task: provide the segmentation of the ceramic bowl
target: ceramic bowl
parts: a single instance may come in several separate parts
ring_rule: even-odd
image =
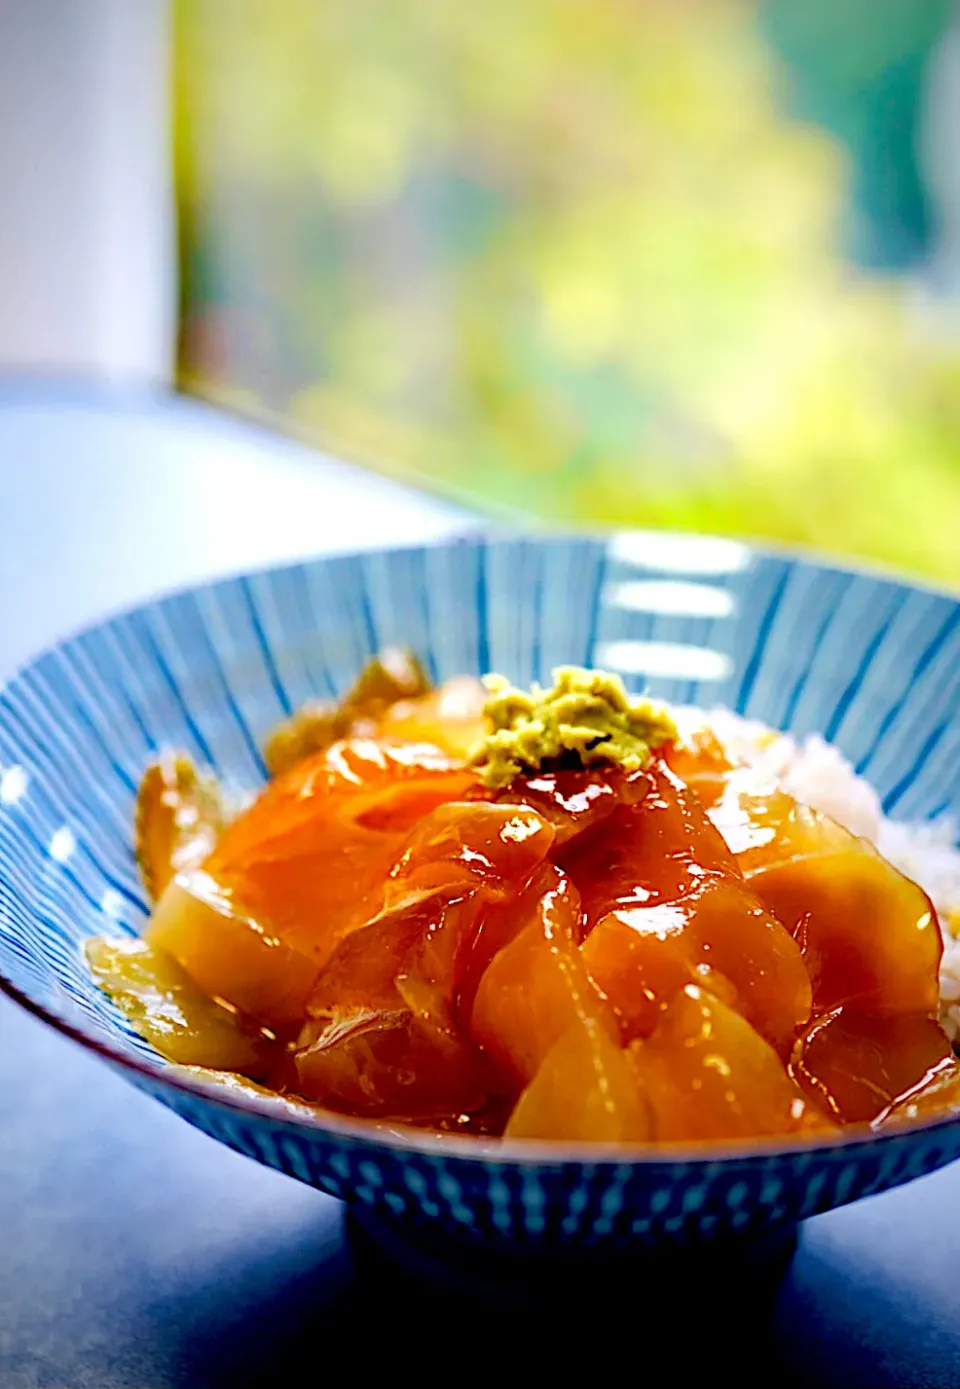
[[[919,821],[960,811],[960,605],[948,596],[895,580],[716,539],[627,532],[603,538],[494,538],[328,559],[235,578],[172,595],[105,622],[41,656],[0,694],[0,977],[7,993],[193,1124],[229,1146],[411,1232],[421,1229],[504,1250],[618,1250],[768,1230],[917,1177],[960,1155],[960,1122],[950,1120],[817,1146],[772,1144],[700,1154],[515,1145],[491,1148],[465,1138],[388,1137],[333,1115],[312,1123],[190,1081],[170,1068],[134,1033],[85,972],[79,945],[91,933],[138,933],[148,912],[131,851],[131,815],[140,770],[161,745],[180,745],[233,782],[255,786],[264,775],[259,749],[266,730],[308,697],[341,691],[369,655],[389,643],[413,646],[436,678],[497,668],[524,683],[568,662],[618,669],[629,684],[681,703],[723,704],[799,735],[816,730],[837,744],[878,789],[888,813]]]

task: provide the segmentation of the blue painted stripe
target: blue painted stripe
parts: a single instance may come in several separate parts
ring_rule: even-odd
[[[932,728],[920,746],[915,757],[896,784],[883,797],[884,814],[893,815],[898,804],[906,792],[915,782],[942,738],[949,724],[941,723]]]
[[[102,887],[111,888],[140,914],[146,914],[149,910],[145,899],[106,866],[102,851],[97,854],[88,842],[78,820],[71,822],[65,817],[64,808],[58,804],[45,785],[34,783],[30,789],[31,799],[45,817],[45,832],[41,835],[32,820],[20,817],[23,830],[41,850],[47,864],[54,864],[48,853],[49,838],[61,827],[69,828],[74,835],[75,851],[95,872]],[[132,850],[128,846],[126,853],[132,859]],[[90,901],[96,901],[99,907],[99,898],[89,897]],[[128,829],[132,840],[132,823]]]
[[[371,596],[365,563],[362,560],[358,566],[358,584],[360,608],[366,639],[367,648],[372,657],[380,650],[381,644]]]
[[[238,580],[239,590],[245,601],[252,629],[256,639],[258,649],[272,687],[283,712],[288,717],[294,712],[293,707],[274,660],[272,651],[262,624],[250,581],[247,577]]]
[[[881,648],[888,631],[898,612],[902,607],[908,595],[900,593],[891,612],[882,624],[878,626],[873,636],[868,643],[861,660],[849,681],[843,689],[824,731],[824,735],[827,741],[834,741],[855,695],[861,687],[874,660]]]
[[[879,747],[885,740],[894,721],[901,712],[904,699],[910,690],[915,690],[921,679],[952,633],[956,630],[960,621],[960,608],[952,607],[938,630],[929,642],[896,693],[888,692],[889,706],[879,724],[874,738],[866,754],[859,759],[856,766],[857,773],[862,775],[872,761]]]
[[[61,660],[61,668],[68,678],[61,681],[52,680],[43,672],[43,661],[36,668],[36,679],[45,679],[49,689],[59,686],[56,692],[92,740],[104,761],[124,787],[131,793],[136,790],[136,783],[127,770],[117,760],[89,712],[77,697],[69,673],[69,668]]]
[[[582,663],[587,666],[593,665],[595,661],[603,612],[603,599],[607,582],[609,562],[608,551],[605,545],[590,547],[596,551],[596,568],[595,579],[589,599],[589,617],[586,638],[586,648],[582,658]]]
[[[475,592],[477,631],[477,654],[479,673],[486,673],[490,671],[490,656],[488,622],[488,600],[486,562],[487,546],[475,545],[473,548],[476,560],[476,588]]]
[[[141,615],[142,621],[137,634],[142,643],[148,647],[159,673],[168,692],[174,700],[182,719],[202,757],[212,767],[216,761],[206,738],[191,712],[187,699],[163,654],[158,640],[150,625],[150,610],[146,609]]]
[[[533,581],[531,601],[532,617],[531,629],[532,637],[532,646],[530,660],[530,666],[534,678],[542,678],[543,674],[542,654],[543,646],[542,625],[544,614],[544,555],[531,546],[526,546],[523,552],[524,558],[530,562],[533,570]]]
[[[97,783],[91,763],[82,759],[77,744],[68,738],[64,729],[47,719],[45,710],[37,710],[33,721],[28,717],[16,717],[22,702],[33,702],[28,682],[24,680],[11,695],[7,708],[0,710],[0,727],[19,761],[33,773],[46,768],[51,789],[69,783],[71,774],[81,786],[84,780],[91,782],[89,803],[86,797],[80,797],[69,809],[77,823],[81,823],[89,834],[112,844],[113,838],[104,825],[104,811],[108,813],[117,831],[126,834],[129,830],[129,817],[123,809],[130,804],[130,793],[125,791],[121,802],[113,795],[107,795]],[[66,818],[69,808],[64,804],[62,818]]]
[[[201,635],[204,647],[218,682],[225,704],[257,771],[263,780],[267,778],[267,769],[259,746],[245,718],[228,680],[211,635],[201,613],[198,613],[197,629]]]
[[[807,683],[813,661],[820,646],[837,616],[839,604],[831,604],[826,609],[822,618],[815,628],[809,647],[809,653],[806,663],[792,686],[783,710],[782,725],[786,731],[792,728],[800,700],[807,687]]]
[[[744,714],[748,712],[753,691],[762,667],[766,646],[773,628],[774,621],[788,581],[790,572],[789,566],[782,565],[780,576],[774,585],[764,610],[753,644],[738,691],[736,705],[737,711]]]

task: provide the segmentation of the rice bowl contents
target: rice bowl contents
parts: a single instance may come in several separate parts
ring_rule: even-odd
[[[458,678],[432,690],[413,657],[385,652],[336,706],[311,706],[270,736],[271,782],[238,814],[180,754],[146,770],[137,811],[137,851],[146,885],[158,895],[143,941],[88,941],[88,967],[132,1024],[167,1058],[247,1093],[275,1095],[297,1114],[326,1110],[382,1124],[506,1138],[635,1145],[831,1135],[848,1124],[881,1126],[960,1107],[960,946],[950,930],[960,904],[960,861],[951,825],[910,827],[886,820],[874,790],[820,737],[797,741],[723,710],[664,709],[628,696],[617,676],[564,668],[549,691]]]

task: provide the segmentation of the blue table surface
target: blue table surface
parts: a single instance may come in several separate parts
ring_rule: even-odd
[[[677,1383],[728,1376],[742,1383],[863,1386],[960,1385],[960,1281],[956,1276],[960,1212],[960,1166],[806,1223],[796,1256],[781,1279],[726,1288],[692,1270],[680,1313],[691,1334],[671,1337],[648,1269],[591,1299],[575,1282],[538,1299],[509,1303],[427,1285],[370,1257],[348,1226],[339,1203],[227,1151],[133,1089],[97,1061],[5,1002],[0,1002],[0,1389],[211,1389],[323,1382],[332,1374],[398,1372],[457,1377],[476,1364],[496,1378],[527,1367],[561,1378],[580,1365],[602,1375],[617,1363],[657,1374],[657,1351],[666,1337]],[[100,391],[0,383],[0,674],[77,624],[157,590],[219,573],[329,550],[431,538],[466,529],[473,521],[440,502],[382,482],[200,405],[167,397],[116,397]]]

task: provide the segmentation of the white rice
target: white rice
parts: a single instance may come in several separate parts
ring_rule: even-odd
[[[759,783],[773,776],[798,800],[829,815],[852,832],[871,841],[888,860],[925,889],[937,910],[944,944],[940,975],[941,1022],[953,1042],[960,1047],[960,941],[953,933],[960,929],[960,850],[957,846],[958,826],[953,820],[908,825],[885,817],[876,790],[854,770],[838,749],[814,734],[798,742],[790,736],[772,732],[763,724],[743,719],[726,709],[710,710],[705,719],[734,761],[756,768]]]

